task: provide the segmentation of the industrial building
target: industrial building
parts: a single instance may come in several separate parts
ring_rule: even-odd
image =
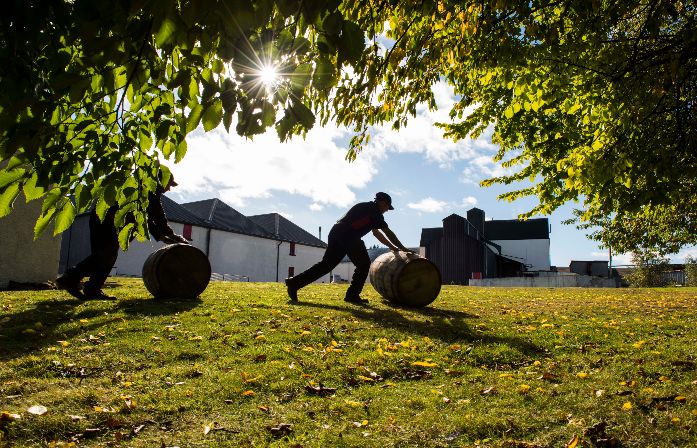
[[[454,214],[443,219],[443,227],[422,229],[420,244],[420,253],[438,266],[444,284],[456,284],[467,285],[471,279],[521,276],[523,272],[550,271],[550,230],[547,218],[525,220],[485,220],[485,211],[473,207],[467,213],[467,218]]]

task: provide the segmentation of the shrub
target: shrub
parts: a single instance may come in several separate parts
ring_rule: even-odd
[[[649,251],[644,252],[640,252],[632,254],[632,262],[635,266],[634,270],[625,277],[631,287],[656,287],[667,286],[667,280],[662,275],[662,273],[669,270],[669,259],[661,258]]]
[[[689,256],[685,260],[685,266],[684,270],[686,278],[686,286],[697,286],[697,259]]]

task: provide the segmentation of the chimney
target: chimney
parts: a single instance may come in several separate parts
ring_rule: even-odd
[[[478,231],[480,235],[483,235],[484,233],[485,211],[475,207],[467,211],[467,219]]]
[[[280,222],[280,215],[277,213],[275,213],[275,235],[279,236]]]
[[[319,238],[321,241],[322,237],[322,229],[320,225],[319,227]]]

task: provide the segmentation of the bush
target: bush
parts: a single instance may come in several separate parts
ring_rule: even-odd
[[[632,254],[632,262],[636,268],[629,274],[625,276],[628,283],[634,287],[656,287],[667,286],[668,282],[667,279],[663,278],[662,273],[669,270],[669,259],[661,258],[650,252],[641,252]]]
[[[685,266],[684,270],[686,278],[686,286],[697,286],[697,258],[693,258],[688,256],[685,260]]]

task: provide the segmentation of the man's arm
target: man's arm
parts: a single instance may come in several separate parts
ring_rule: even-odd
[[[382,229],[375,229],[372,231],[374,236],[382,243],[392,250],[399,250],[409,252],[413,252],[402,244],[393,232],[388,228]]]
[[[149,202],[147,210],[147,220],[149,233],[158,241],[169,243],[183,242],[188,243],[185,238],[175,234],[173,230],[168,224],[167,219],[162,206],[160,197],[161,193],[158,192],[149,196]]]

